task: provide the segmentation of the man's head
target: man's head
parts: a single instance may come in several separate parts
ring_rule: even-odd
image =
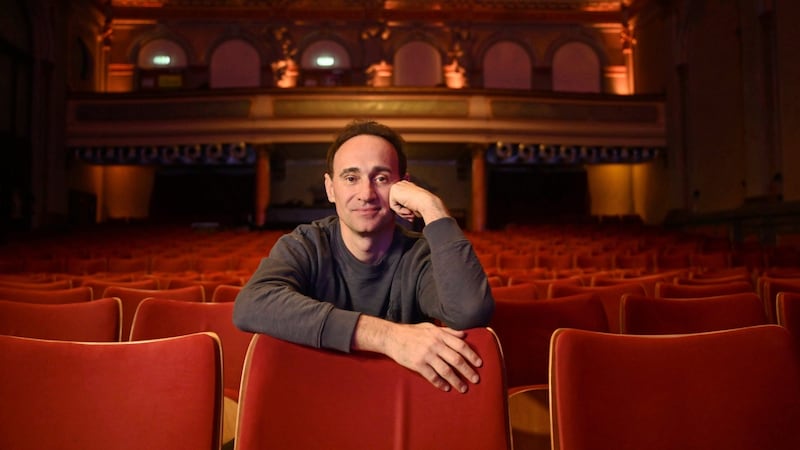
[[[407,168],[407,158],[404,149],[405,140],[396,132],[387,126],[375,121],[367,120],[354,120],[347,125],[338,135],[327,151],[326,166],[326,173],[330,175],[333,173],[333,162],[335,154],[346,141],[356,136],[363,135],[370,135],[380,137],[389,142],[395,150],[397,154],[400,176],[405,176]]]
[[[392,185],[405,177],[406,159],[402,149],[403,140],[399,135],[386,126],[370,121],[356,121],[349,124],[330,147],[327,160],[328,167],[324,177],[326,193],[329,200],[335,204],[337,213],[342,224],[342,233],[346,240],[358,236],[366,237],[391,236],[395,222],[395,215],[390,207],[389,200]]]

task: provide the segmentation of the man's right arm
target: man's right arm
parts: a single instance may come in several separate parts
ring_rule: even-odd
[[[308,287],[316,284],[314,262],[318,257],[301,240],[285,237],[278,241],[273,248],[269,258],[265,258],[237,296],[234,307],[233,322],[237,327],[246,331],[266,334],[298,344],[333,349],[348,352],[359,313],[336,308],[333,303],[312,298],[309,293],[314,292]]]
[[[353,336],[352,349],[381,353],[391,358],[401,365],[418,373],[441,390],[448,391],[453,388],[462,393],[468,391],[468,384],[465,379],[472,383],[477,383],[480,379],[474,368],[483,365],[480,357],[464,340],[465,332],[437,326],[430,323],[408,324],[400,324],[367,315],[360,315]]]

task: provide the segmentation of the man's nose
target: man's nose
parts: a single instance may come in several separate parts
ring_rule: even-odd
[[[359,186],[359,195],[360,199],[365,200],[370,200],[374,197],[375,193],[375,187],[373,181],[366,178]]]

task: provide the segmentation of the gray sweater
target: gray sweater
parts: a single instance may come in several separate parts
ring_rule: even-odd
[[[338,216],[331,216],[297,228],[279,239],[239,294],[235,302],[233,321],[239,328],[251,332],[263,333],[300,344],[349,352],[358,316],[362,313],[401,323],[414,323],[437,320],[450,328],[461,329],[488,325],[494,309],[494,301],[483,269],[466,237],[452,218],[439,219],[425,226],[421,234],[397,226],[391,247],[382,261],[374,265],[361,263],[347,250],[341,237]]]

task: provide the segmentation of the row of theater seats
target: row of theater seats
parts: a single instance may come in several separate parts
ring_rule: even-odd
[[[496,311],[490,326],[495,332],[502,347],[504,379],[515,448],[549,448],[552,412],[549,403],[552,376],[552,337],[558,329],[575,329],[617,335],[656,334],[695,334],[703,332],[759,326],[770,322],[761,300],[752,285],[731,271],[690,274],[673,272],[658,274],[664,281],[655,282],[651,275],[645,280],[652,283],[652,290],[645,289],[641,277],[618,279],[619,284],[600,286],[585,286],[578,284],[558,284],[562,279],[548,279],[548,298],[505,298],[498,294]],[[230,318],[233,304],[229,302],[202,302],[200,291],[184,299],[167,289],[160,292],[168,298],[139,299],[129,339],[135,341],[210,330],[219,337],[223,349],[224,392],[229,411],[238,407],[234,403],[240,399],[239,388],[246,357],[246,349],[252,336],[233,327]],[[19,329],[27,322],[37,327],[45,323],[44,317],[49,315],[62,328],[72,323],[74,329],[87,333],[90,324],[102,324],[100,316],[68,319],[64,311],[95,307],[97,314],[107,318],[122,318],[121,301],[113,297],[58,305],[32,304],[20,300],[0,302],[0,323],[5,322],[1,334],[26,334]],[[787,269],[781,273],[786,278],[770,280],[783,282],[776,297],[776,321],[800,337],[800,292],[800,276],[796,280]],[[229,439],[234,433],[235,414],[229,413],[224,436]],[[113,334],[105,333],[106,337],[120,338],[121,319]],[[93,340],[84,335],[64,336],[76,340]],[[559,295],[556,285],[570,288]],[[759,277],[761,289],[768,285]],[[694,280],[697,284],[682,284],[688,280]],[[157,289],[143,294],[157,294]],[[124,292],[134,288],[119,288]],[[97,312],[103,305],[104,313]],[[235,292],[239,287],[229,286]]]
[[[550,448],[550,442],[562,449],[674,448],[704,448],[710,438],[715,448],[794,449],[800,442],[794,428],[800,416],[800,360],[797,353],[800,319],[800,294],[780,293],[783,326],[739,323],[723,330],[674,334],[674,330],[660,329],[657,336],[588,331],[584,322],[572,327],[558,325],[547,338],[534,334],[565,318],[564,312],[592,304],[592,295],[552,301],[511,303],[516,309],[498,309],[526,326],[526,338],[549,341],[547,384],[511,386],[512,363],[519,355],[488,328],[467,330],[467,341],[482,356],[481,381],[465,394],[440,392],[420,377],[384,357],[368,354],[346,355],[299,346],[262,335],[244,336],[235,345],[229,335],[197,332],[199,322],[190,311],[230,308],[231,303],[207,304],[152,298],[141,303],[130,342],[94,343],[0,336],[0,392],[5,404],[0,422],[0,448],[91,448],[98,441],[108,448],[220,448],[221,441],[235,435],[238,449],[270,448],[291,449],[331,448],[427,448],[511,449]],[[236,385],[234,427],[223,420],[225,406],[231,403],[225,380],[230,380],[228,357],[242,361],[241,384]],[[540,309],[536,315],[518,306],[563,303],[557,310]],[[117,304],[116,299],[101,299],[79,305]],[[26,304],[42,308],[61,308],[80,304],[48,305]],[[602,324],[603,310],[595,301],[597,324]],[[704,301],[667,299],[662,302],[685,304]],[[248,348],[244,355],[228,355],[235,349]],[[229,317],[227,310],[203,317]],[[535,350],[523,358],[533,359]]]
[[[659,227],[609,227],[578,225],[542,225],[521,227],[499,231],[488,231],[467,233],[477,253],[487,271],[495,271],[544,269],[556,271],[570,271],[625,270],[649,272],[693,268],[705,270],[717,270],[732,267],[745,267],[758,270],[775,267],[800,267],[800,247],[788,240],[777,245],[768,245],[754,242],[734,243],[725,238],[680,232]]]
[[[215,286],[210,297],[206,297],[206,286],[198,284],[170,289],[158,289],[152,284],[131,286],[124,283],[106,285],[85,280],[86,284],[73,288],[39,290],[20,286],[4,287],[0,279],[0,334],[32,337],[42,339],[96,342],[138,341],[201,332],[213,332],[223,349],[224,391],[226,418],[223,436],[228,440],[232,439],[235,426],[235,412],[244,358],[251,335],[236,328],[231,321],[234,300],[242,285],[219,284]],[[98,299],[94,297],[93,291],[102,292]]]
[[[554,332],[561,329],[575,329],[617,336],[646,335],[673,335],[688,336],[711,332],[779,324],[794,336],[796,348],[800,348],[800,270],[793,267],[753,273],[744,267],[719,270],[676,270],[641,275],[600,273],[531,279],[515,284],[501,283],[491,287],[496,299],[496,310],[490,326],[496,331],[502,344],[509,387],[509,405],[516,449],[547,449],[560,438],[550,435],[556,411],[550,410],[553,385]],[[705,370],[706,362],[702,359],[695,359],[696,370]],[[607,448],[596,443],[583,448]],[[637,370],[629,360],[627,370]],[[604,418],[610,411],[603,410]]]
[[[188,410],[174,410],[176,397],[191,397],[186,403],[213,416],[190,420],[210,424],[186,441],[187,448],[215,448],[235,435],[238,448],[319,448],[322,441],[325,448],[504,448],[527,449],[552,448],[676,448],[675,438],[690,448],[708,448],[693,441],[703,434],[729,448],[797,448],[797,433],[785,426],[788,419],[797,423],[800,398],[785,382],[800,379],[797,354],[786,360],[792,337],[800,335],[795,284],[800,284],[800,271],[790,266],[692,266],[663,270],[653,265],[625,268],[577,267],[573,266],[515,267],[485,264],[498,306],[489,329],[468,330],[469,343],[478,349],[484,361],[480,382],[465,395],[441,393],[417,376],[380,356],[360,354],[342,355],[300,347],[237,330],[230,321],[233,297],[249,275],[234,270],[199,272],[194,270],[79,273],[6,271],[0,279],[0,334],[59,339],[56,335],[21,329],[23,324],[59,323],[47,332],[58,333],[69,327],[87,333],[89,325],[108,319],[115,330],[90,339],[86,334],[59,337],[73,342],[110,341],[107,345],[75,346],[76,352],[53,350],[44,357],[53,364],[20,363],[37,345],[26,339],[24,349],[1,362],[3,367],[20,366],[19,377],[48,384],[31,373],[33,367],[52,367],[52,374],[76,371],[80,353],[96,349],[141,348],[144,344],[206,331],[220,345],[218,395],[202,397],[205,407],[195,407],[196,394],[157,386],[150,387],[161,393],[149,408],[165,408],[164,416],[144,417],[116,394],[89,397],[98,402],[89,417],[104,417],[99,408],[125,407],[130,423],[147,424],[160,432],[137,433],[152,441],[130,441],[130,448],[181,447],[180,438],[187,433],[178,419],[168,430],[154,424],[172,423],[169,415],[189,416]],[[0,398],[14,399],[17,419],[0,418],[12,425],[0,432],[0,448],[66,448],[55,433],[40,433],[41,428],[63,426],[90,428],[91,424],[61,421],[71,415],[53,408],[46,424],[40,416],[48,397],[26,410],[11,378],[3,379]],[[167,375],[152,371],[152,361],[121,375],[94,368],[81,368],[81,377],[117,378],[115,389],[150,400],[150,393],[125,391],[133,378],[180,386],[171,375],[182,375],[198,359],[211,368],[213,357],[181,359],[162,349]],[[226,247],[247,249],[245,253],[265,255],[275,238],[236,233],[229,235],[192,235],[186,245],[179,235],[170,235],[173,254],[219,253]],[[483,248],[524,254],[526,248],[544,248],[524,233],[470,235],[480,255]],[[9,298],[7,289],[28,289],[46,286],[51,292],[89,288],[90,296],[59,305],[30,304],[31,299]],[[733,427],[722,434],[721,425],[757,410],[764,428]],[[673,404],[656,395],[689,401],[706,422],[677,423],[688,403]],[[586,239],[562,235],[548,238],[548,247],[574,248]],[[83,241],[86,259],[107,250],[108,242],[98,238],[96,246]],[[729,340],[746,344],[749,351],[738,356],[721,346]],[[749,381],[730,377],[729,370],[770,382],[753,388]],[[658,374],[696,372],[690,392],[684,380]],[[657,240],[640,237],[628,250],[642,251]],[[616,372],[602,373],[593,356],[601,355]],[[97,307],[94,318],[76,318],[78,308]],[[41,391],[53,394],[69,387],[51,384]],[[736,391],[737,411],[722,397]],[[202,289],[183,297],[178,290],[199,285]],[[113,426],[106,435],[92,438],[114,443]],[[719,247],[691,242],[693,248],[708,251]],[[587,345],[577,356],[557,348],[577,348]],[[215,295],[224,288],[233,294],[223,300]],[[581,415],[591,413],[609,420],[595,421]],[[739,357],[758,362],[743,368]],[[235,273],[239,281],[217,282]],[[703,383],[716,386],[713,392],[700,389]],[[711,425],[701,433],[688,426]],[[638,412],[640,417],[624,417],[625,410]],[[626,357],[628,345],[641,352]],[[659,431],[647,427],[653,423],[664,423]],[[631,376],[640,372],[646,375],[634,383]],[[196,444],[205,435],[211,446]],[[776,419],[774,408],[782,409],[784,416]],[[76,436],[77,449],[88,446]],[[557,343],[577,339],[581,345]],[[592,423],[602,424],[603,430],[591,429]],[[626,398],[625,408],[613,406]],[[29,444],[20,444],[23,432]],[[73,395],[87,397],[86,390]],[[661,354],[675,357],[651,358]]]
[[[430,419],[439,415],[438,425],[483,429],[482,438],[462,436],[469,448],[497,448],[496,443],[509,439],[503,375],[498,342],[489,329],[471,330],[469,342],[491,364],[470,396],[450,395],[435,390],[427,381],[389,360],[371,355],[344,355],[311,349],[239,330],[231,322],[233,302],[210,302],[150,297],[140,301],[133,319],[129,342],[119,343],[123,305],[118,297],[66,303],[31,303],[19,300],[0,300],[0,360],[5,368],[0,375],[0,393],[10,414],[0,414],[0,448],[93,448],[98,441],[108,448],[216,448],[236,436],[236,448],[389,448],[392,443],[406,441],[410,448],[430,448],[439,440]],[[482,411],[467,417],[451,417],[452,410]],[[325,435],[306,431],[310,423],[315,430],[322,428],[336,431]],[[408,423],[403,427],[387,419],[397,415]],[[349,404],[346,415],[340,409]]]
[[[274,243],[285,231],[274,230],[251,232],[246,231],[224,230],[212,232],[175,228],[150,227],[94,229],[90,232],[29,237],[0,246],[0,273],[10,274],[57,273],[72,275],[88,275],[98,273],[122,274],[137,273],[228,272],[232,271],[243,272],[244,276],[252,272]]]

